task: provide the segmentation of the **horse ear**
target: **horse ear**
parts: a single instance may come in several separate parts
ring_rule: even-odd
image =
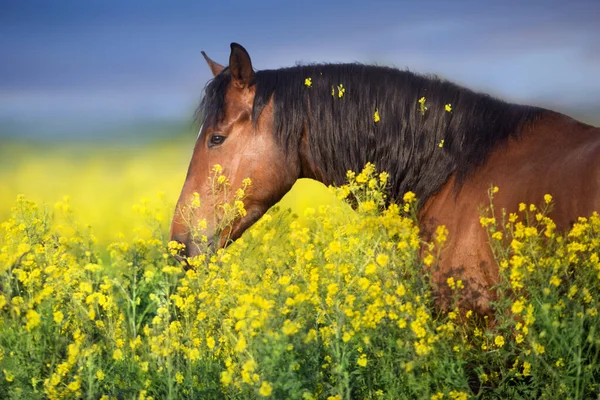
[[[202,50],[201,53],[205,59],[214,77],[216,77],[225,67],[217,63],[208,57],[206,53]]]
[[[254,76],[254,72],[252,66],[250,57],[247,51],[240,45],[236,43],[231,43],[231,51],[229,64],[229,68],[231,72],[233,82],[239,87],[242,88],[248,87],[252,83]]]

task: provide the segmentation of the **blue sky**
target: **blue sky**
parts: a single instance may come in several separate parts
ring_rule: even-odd
[[[489,92],[509,100],[548,106],[561,110],[600,110],[600,1],[426,1],[256,1],[163,1],[145,0],[99,1],[95,0],[31,1],[4,0],[0,6],[0,136],[11,134],[2,130],[2,121],[27,124],[30,136],[64,134],[75,127],[78,134],[99,134],[100,130],[91,128],[142,120],[183,120],[190,117],[210,74],[199,51],[204,50],[216,61],[227,63],[230,42],[235,41],[247,47],[256,69],[283,67],[299,62],[354,61],[392,65],[420,72],[432,72],[477,90]]]

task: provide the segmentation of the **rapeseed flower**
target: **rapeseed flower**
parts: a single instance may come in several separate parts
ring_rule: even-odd
[[[499,290],[508,293],[497,301],[499,323],[491,327],[489,321],[461,308],[460,295],[467,282],[445,276],[441,282],[454,290],[447,312],[435,308],[431,279],[441,249],[451,235],[444,226],[436,228],[431,243],[423,243],[416,220],[404,216],[405,204],[410,212],[418,199],[408,192],[400,204],[387,205],[384,192],[390,176],[369,164],[364,171],[347,173],[349,184],[336,190],[332,198],[348,198],[354,209],[345,204],[314,204],[298,210],[271,210],[237,241],[219,252],[208,251],[190,260],[187,271],[171,256],[180,254],[183,245],[157,238],[118,241],[110,247],[108,262],[98,258],[86,231],[59,232],[42,210],[21,199],[13,220],[2,225],[0,248],[1,285],[0,316],[3,327],[0,361],[4,377],[0,390],[36,390],[47,398],[115,396],[130,385],[140,397],[189,397],[207,389],[221,397],[291,397],[293,393],[320,399],[351,392],[362,398],[407,398],[486,396],[506,389],[505,378],[510,376],[511,390],[517,394],[527,375],[535,376],[528,384],[555,382],[546,378],[546,366],[576,371],[571,353],[554,344],[565,327],[594,326],[597,317],[600,218],[594,216],[578,221],[569,237],[557,232],[545,236],[552,224],[543,206],[532,212],[528,205],[515,217],[490,208],[483,216],[500,268]],[[579,377],[594,391],[595,360],[584,351],[587,366]],[[227,211],[241,216],[244,193],[227,187],[234,196]],[[559,393],[558,384],[569,388],[569,381],[558,377],[556,387],[535,386],[536,393]],[[472,393],[466,381],[479,376],[486,393]],[[30,376],[13,366],[32,364],[44,376]],[[228,186],[216,167],[213,176],[215,185]],[[42,355],[39,360],[29,357],[29,345]],[[482,370],[464,371],[465,363],[482,366]],[[197,224],[199,242],[207,225]],[[136,210],[150,214],[150,207],[144,203]],[[387,365],[399,365],[392,374]],[[548,250],[540,244],[544,241],[551,243]]]

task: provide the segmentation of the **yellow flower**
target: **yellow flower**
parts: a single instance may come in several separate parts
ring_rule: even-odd
[[[291,279],[290,275],[286,275],[288,274],[282,276],[278,279],[277,283],[283,286],[286,286],[290,284],[291,280]]]
[[[425,339],[422,339],[418,342],[414,343],[415,349],[416,354],[419,355],[424,355],[422,356],[429,354],[432,348],[432,346],[426,344],[426,343]]]
[[[385,254],[381,253],[377,255],[376,259],[377,265],[378,263],[381,267],[385,267],[387,264],[389,260],[389,256],[388,256]]]
[[[311,87],[312,85],[312,78],[309,77],[305,79],[305,82],[304,82],[307,87]]]
[[[450,112],[452,111],[452,108],[450,103],[448,104],[446,104],[445,107],[445,111]]]
[[[344,343],[348,342],[352,338],[352,334],[348,332],[344,332],[343,337],[342,335],[342,339]]]
[[[365,267],[365,275],[370,275],[375,273],[377,269],[377,267],[375,264],[371,263]]]
[[[113,353],[113,359],[118,360],[116,361],[123,360],[123,353],[121,349],[116,349]]]
[[[496,219],[493,217],[490,218],[481,216],[483,217],[480,217],[480,222],[481,226],[485,228],[486,226],[491,225],[495,225],[496,223]]]
[[[334,296],[339,290],[339,285],[335,283],[332,283],[327,286],[327,295],[330,296]]]
[[[405,295],[406,293],[406,287],[403,285],[405,284],[400,283],[398,287],[396,289],[395,293],[399,296],[401,297]]]
[[[366,367],[366,366],[368,362],[366,355],[367,354],[361,354],[357,361],[357,364],[362,367]]]
[[[424,114],[427,109],[427,108],[425,105],[426,99],[425,97],[421,97],[418,101],[419,105],[419,111],[420,111],[423,116]]]
[[[438,145],[438,147],[443,148],[445,140],[443,138]]]
[[[545,194],[544,196],[544,200],[546,204],[548,204],[552,202],[553,197],[549,194]]]
[[[247,346],[247,343],[245,337],[242,335],[240,335],[236,344],[235,349],[236,352],[240,353],[246,350]]]
[[[200,352],[198,348],[194,348],[189,352],[188,357],[190,361],[195,361],[199,360],[200,356]]]
[[[531,364],[526,361],[524,362],[523,363],[523,376],[530,376],[531,366]]]
[[[389,174],[388,173],[384,171],[379,174],[380,183],[382,184],[386,184],[388,180],[389,176]]]
[[[70,391],[75,392],[80,389],[81,386],[79,380],[77,379],[68,384],[67,387]]]
[[[344,96],[346,90],[343,86],[343,84],[339,84],[338,87],[338,97],[341,98]]]
[[[561,284],[561,279],[559,278],[555,275],[554,274],[551,278],[550,283],[551,284],[557,287]]]
[[[449,394],[450,398],[456,400],[466,400],[468,399],[468,395],[465,393],[464,392],[450,391]]]
[[[375,109],[377,110],[375,110],[373,118],[374,118],[374,122],[376,123],[380,121],[380,116],[378,110],[378,108]]]
[[[514,302],[511,308],[511,311],[516,314],[518,314],[522,312],[524,308],[524,304],[522,301],[518,300]]]
[[[411,322],[411,328],[415,334],[418,338],[424,338],[427,334],[426,330],[423,327],[420,321],[416,320]]]
[[[32,309],[27,311],[26,316],[27,321],[26,326],[27,331],[30,331],[41,324],[41,316],[34,310]]]
[[[79,286],[79,290],[84,293],[92,293],[93,289],[91,284],[88,282],[81,282]]]
[[[522,334],[518,334],[515,338],[515,342],[518,344],[522,343],[524,340],[524,338]]]
[[[268,397],[271,396],[272,392],[272,387],[269,382],[265,381],[263,381],[259,390],[259,394],[264,397]]]
[[[292,322],[291,320],[287,319],[286,321],[285,319],[282,329],[282,333],[283,331],[284,335],[289,336],[294,334],[298,332],[300,327],[300,324],[296,322]]]
[[[8,371],[5,369],[4,368],[3,372],[5,376],[6,381],[8,382],[12,382],[14,379],[14,375],[13,373]]]
[[[228,386],[232,381],[232,376],[230,372],[228,371],[222,371],[220,380],[221,382],[224,386]]]
[[[329,248],[332,253],[336,254],[341,252],[341,245],[339,241],[335,241],[335,240],[329,244]]]
[[[505,343],[504,337],[500,335],[498,335],[497,337],[496,335],[494,342],[497,347],[502,347]]]
[[[403,201],[406,203],[410,203],[416,199],[416,195],[413,192],[409,191],[410,192],[406,192],[403,197]]]
[[[175,379],[177,384],[181,384],[183,382],[184,378],[184,377],[179,370],[176,374]]]
[[[311,329],[306,335],[304,339],[304,343],[309,343],[316,339],[317,335],[317,334],[315,329]]]
[[[569,290],[568,294],[568,298],[571,299],[577,294],[578,290],[578,289],[577,285],[572,285]]]
[[[104,380],[105,376],[105,375],[101,369],[99,369],[96,373],[96,379],[97,377],[98,381],[100,381]]]
[[[207,347],[212,350],[214,348],[216,343],[214,337],[210,336],[206,338],[206,341]]]
[[[532,345],[534,352],[538,355],[544,354],[545,353],[545,349],[544,346],[536,342],[533,342]]]
[[[456,286],[455,281],[453,277],[449,277],[448,279],[447,277],[447,284],[449,287],[450,288],[454,290]]]
[[[373,200],[369,200],[367,201],[366,201],[361,204],[359,209],[362,211],[367,212],[372,211],[376,209],[376,205],[374,201]],[[371,182],[376,182],[375,179],[372,179]]]
[[[64,317],[64,315],[61,311],[57,311],[53,313],[53,319],[55,323],[59,324],[63,321]]]
[[[434,260],[434,256],[430,253],[425,257],[424,257],[423,261],[425,265],[430,266],[431,266]]]

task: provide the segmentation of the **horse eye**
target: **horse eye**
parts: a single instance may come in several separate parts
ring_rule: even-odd
[[[208,146],[211,147],[219,146],[220,145],[225,141],[226,137],[222,135],[216,134],[214,134],[210,137]]]

